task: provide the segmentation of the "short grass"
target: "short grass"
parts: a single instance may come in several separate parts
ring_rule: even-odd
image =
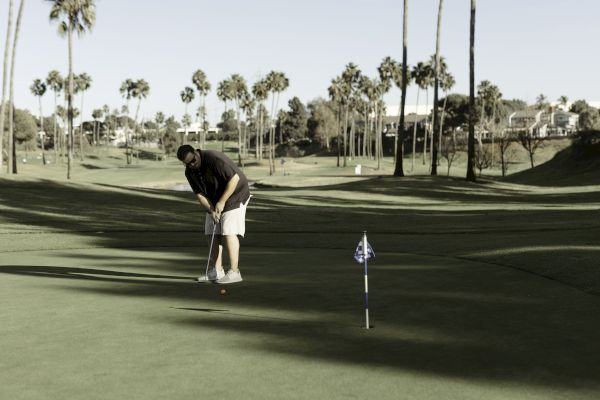
[[[126,168],[118,152],[106,152],[84,162],[104,168],[90,168],[75,162],[72,181],[64,180],[64,166],[22,165],[19,176],[0,177],[0,366],[0,399],[157,399],[161,398],[334,399],[361,398],[400,399],[596,399],[600,394],[600,345],[596,339],[600,324],[600,277],[597,266],[600,226],[600,186],[540,187],[490,181],[471,184],[454,177],[409,176],[400,180],[385,176],[393,166],[389,159],[380,167],[362,160],[368,175],[354,176],[354,167],[337,168],[335,158],[310,157],[278,163],[276,175],[270,176],[266,165],[248,163],[245,171],[255,184],[242,251],[243,283],[227,287],[228,294],[219,296],[217,286],[196,284],[191,280],[206,268],[207,244],[201,232],[203,214],[190,193],[168,190],[184,182],[179,162],[143,160]],[[368,265],[372,331],[363,329],[363,269],[351,257],[364,229],[378,256]]]

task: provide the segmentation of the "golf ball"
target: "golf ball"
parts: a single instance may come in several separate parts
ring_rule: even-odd
[[[222,288],[219,290],[220,295],[225,295],[226,293],[226,289]]]

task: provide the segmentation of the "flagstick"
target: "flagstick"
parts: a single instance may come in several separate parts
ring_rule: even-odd
[[[366,231],[363,231],[363,245],[364,263],[365,273],[364,278],[365,276],[365,311],[366,325],[366,329],[370,329],[369,319],[368,298],[368,261],[367,263],[368,255],[368,244],[367,240]]]

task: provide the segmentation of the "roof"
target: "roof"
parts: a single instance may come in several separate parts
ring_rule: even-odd
[[[512,117],[513,118],[536,118],[537,115],[543,112],[542,110],[532,109],[525,109],[527,110],[522,110],[516,111]]]

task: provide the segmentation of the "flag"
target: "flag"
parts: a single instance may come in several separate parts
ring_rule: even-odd
[[[375,256],[375,254],[370,244],[367,241],[367,250],[366,255],[365,257],[365,253],[363,250],[363,240],[361,240],[358,244],[354,254],[354,257],[357,262],[361,264],[365,262],[365,258],[367,259],[376,257]]]

